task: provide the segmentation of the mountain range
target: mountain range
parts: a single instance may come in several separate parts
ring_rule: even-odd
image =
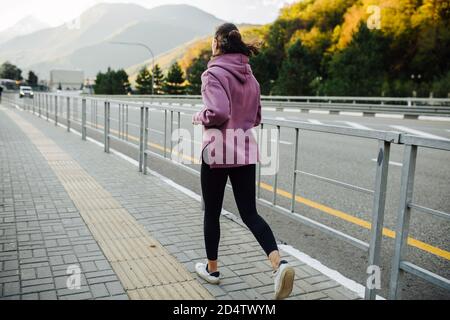
[[[12,26],[0,32],[0,44],[5,42],[16,37],[25,35],[30,34],[35,32],[49,27],[49,25],[39,20],[33,16],[28,15]]]
[[[21,36],[17,36],[0,44],[0,63],[9,61],[17,65],[22,69],[35,71],[41,79],[48,79],[50,70],[55,69],[79,69],[85,71],[85,76],[92,78],[100,71],[104,71],[110,66],[114,68],[126,68],[140,63],[149,59],[150,53],[143,48],[113,44],[110,42],[138,42],[146,44],[151,48],[155,56],[165,53],[184,44],[211,34],[216,26],[224,22],[214,16],[193,6],[185,5],[167,5],[149,9],[134,4],[114,3],[101,3],[87,10],[71,23],[51,28],[47,28]]]

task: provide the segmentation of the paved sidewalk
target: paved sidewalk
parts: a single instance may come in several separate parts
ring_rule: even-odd
[[[273,283],[270,266],[257,242],[248,230],[232,220],[221,218],[222,237],[219,258],[223,280],[220,286],[208,285],[194,274],[194,264],[204,258],[202,213],[199,202],[152,175],[142,176],[134,165],[113,154],[106,154],[94,143],[82,142],[79,136],[66,131],[32,115],[3,105],[0,109],[0,244],[0,299],[237,299],[264,300],[273,298]],[[292,257],[286,256],[296,269],[296,281],[291,299],[357,299],[356,294]],[[81,290],[67,290],[67,266],[78,265],[81,269]]]

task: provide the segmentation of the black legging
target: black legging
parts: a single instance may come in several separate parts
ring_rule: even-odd
[[[243,222],[247,225],[268,256],[274,251],[278,249],[277,244],[272,231],[266,222],[258,213],[256,208],[255,189],[255,183],[256,165],[249,165],[233,168],[211,168],[203,161],[201,169],[201,185],[205,205],[204,226],[204,233],[207,256],[209,260],[213,261],[217,260],[220,237],[220,225],[219,221],[222,209],[225,187],[229,176],[230,178],[236,203]]]

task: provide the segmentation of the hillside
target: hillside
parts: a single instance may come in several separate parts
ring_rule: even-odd
[[[0,63],[8,60],[20,66],[24,69],[33,69],[42,77],[46,78],[50,69],[57,68],[72,68],[84,70],[87,77],[93,77],[101,70],[105,70],[109,66],[116,68],[125,68],[145,60],[149,54],[143,49],[109,44],[110,41],[143,42],[152,48],[156,56],[193,39],[209,34],[221,21],[213,16],[195,7],[184,5],[171,5],[148,9],[132,4],[107,4],[96,5],[82,14],[79,18],[79,28],[69,28],[65,25],[36,32],[32,34],[16,38],[0,45]],[[184,21],[191,21],[188,25]]]
[[[159,64],[161,68],[165,73],[173,63],[178,62],[183,70],[186,71],[193,61],[196,58],[200,55],[202,51],[210,50],[213,32],[213,29],[208,36],[195,39],[160,55],[155,59],[155,63]],[[239,29],[241,30],[245,41],[255,43],[262,41],[264,32],[263,31],[265,27],[253,25],[239,25]],[[150,70],[152,61],[149,59],[126,69],[127,72],[130,76],[130,81],[133,85],[137,76],[137,75],[144,65]]]
[[[0,44],[5,42],[16,37],[25,35],[30,34],[37,31],[50,27],[45,23],[32,16],[27,16],[22,19],[12,26],[4,30],[0,31]]]
[[[376,95],[409,96],[413,94],[428,96],[432,93],[436,96],[447,96],[450,90],[450,8],[444,0],[303,0],[283,8],[278,19],[268,27],[264,37],[264,47],[260,55],[251,62],[265,94],[296,95]],[[380,19],[373,29],[370,23],[375,18],[369,8],[375,4],[380,10]]]

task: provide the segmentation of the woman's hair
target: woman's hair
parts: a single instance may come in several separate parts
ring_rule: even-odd
[[[259,54],[259,49],[255,45],[247,44],[243,42],[242,37],[238,29],[234,24],[230,23],[226,23],[219,26],[216,31],[215,36],[216,41],[217,39],[219,49],[221,54],[234,53],[240,53],[250,57],[250,56]]]

